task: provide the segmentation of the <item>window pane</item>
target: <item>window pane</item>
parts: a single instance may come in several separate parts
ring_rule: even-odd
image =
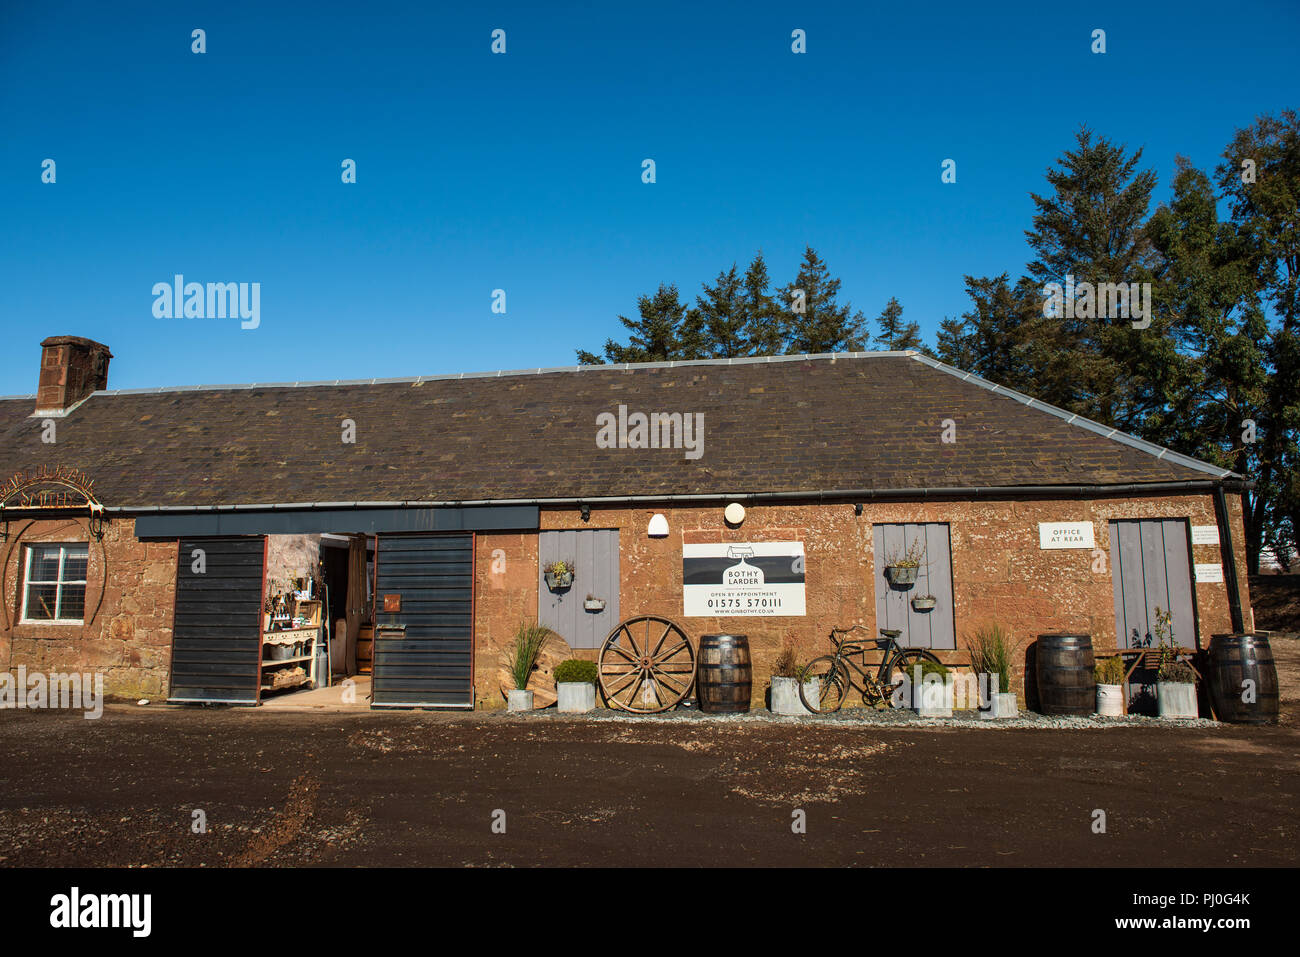
[[[87,550],[83,548],[69,548],[64,560],[63,581],[82,581],[86,580],[87,560]]]
[[[32,554],[29,581],[51,582],[57,581],[58,577],[60,553],[61,549],[57,546],[41,546],[32,549]]]
[[[85,585],[64,585],[62,590],[61,603],[59,610],[59,618],[65,620],[75,619],[80,620],[84,617]]]
[[[49,620],[55,618],[55,608],[57,585],[32,585],[28,587],[27,609],[27,618],[33,620]],[[82,601],[84,606],[84,592]]]

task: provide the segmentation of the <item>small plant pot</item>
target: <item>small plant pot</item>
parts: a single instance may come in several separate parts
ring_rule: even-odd
[[[1096,684],[1096,712],[1099,716],[1116,717],[1123,716],[1124,706],[1122,686],[1118,684]]]
[[[788,715],[802,715],[815,713],[805,707],[800,696],[798,679],[791,677],[775,677],[771,677],[771,710],[773,714]],[[805,694],[814,701],[819,697],[819,680],[815,678],[805,684]]]
[[[1000,692],[993,696],[993,701],[995,712],[995,718],[1001,719],[1006,718],[1014,718],[1018,716],[1018,702],[1015,692]]]
[[[917,579],[918,566],[888,565],[885,570],[886,576],[892,585],[914,585]]]
[[[606,601],[602,599],[586,599],[584,602],[584,610],[595,612],[603,611],[606,606]]]
[[[572,572],[567,572],[559,575],[548,570],[544,574],[544,578],[548,588],[553,591],[565,590],[571,587],[573,583],[574,577]]]
[[[1193,719],[1199,716],[1195,682],[1169,682],[1157,681],[1157,702],[1158,716],[1162,718],[1185,719]]]
[[[513,712],[532,711],[534,704],[534,692],[526,690],[511,689],[507,692],[508,710]]]
[[[562,713],[586,713],[595,709],[595,685],[588,682],[557,682],[557,710]]]
[[[911,600],[911,604],[914,610],[918,612],[927,612],[931,611],[936,607],[937,599],[933,597],[916,597]]]

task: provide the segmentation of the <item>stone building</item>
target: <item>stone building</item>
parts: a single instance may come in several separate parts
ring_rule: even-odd
[[[341,642],[375,619],[407,626],[402,643],[374,647],[375,705],[453,707],[500,706],[500,658],[521,620],[539,618],[566,640],[575,656],[593,657],[613,625],[632,616],[663,615],[694,638],[717,631],[747,634],[754,653],[756,705],[776,654],[789,642],[803,661],[825,651],[833,625],[898,628],[902,641],[959,661],[972,630],[997,621],[1022,644],[1047,631],[1087,632],[1098,649],[1130,645],[1152,633],[1156,609],[1169,610],[1177,643],[1204,646],[1210,634],[1253,627],[1242,556],[1241,476],[1122,434],[910,352],[644,364],[324,383],[109,390],[107,347],[75,336],[43,341],[37,394],[0,400],[0,670],[103,672],[110,694],[254,703],[261,698],[260,636],[268,581],[314,575],[334,589],[327,618],[344,620]],[[885,568],[911,552],[920,567],[915,585],[892,585]],[[544,567],[560,558],[575,567],[571,588],[548,588]],[[202,580],[193,579],[197,553],[207,557]]]

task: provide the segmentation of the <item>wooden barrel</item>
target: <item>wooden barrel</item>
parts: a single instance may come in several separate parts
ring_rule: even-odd
[[[1096,699],[1093,652],[1090,635],[1060,634],[1039,635],[1035,656],[1037,692],[1040,712],[1047,715],[1086,716],[1095,713]]]
[[[696,682],[696,694],[700,709],[708,713],[740,713],[749,711],[752,687],[752,665],[747,635],[716,634],[702,636],[699,651]]]
[[[374,625],[361,625],[358,633],[356,653],[357,663],[358,674],[372,674],[374,639]]]
[[[1255,724],[1277,723],[1279,719],[1279,691],[1278,678],[1269,640],[1261,635],[1246,633],[1214,634],[1210,643],[1207,682],[1215,712],[1221,721],[1234,723]]]

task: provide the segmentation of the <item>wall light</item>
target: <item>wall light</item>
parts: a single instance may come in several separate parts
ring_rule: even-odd
[[[650,520],[647,533],[649,537],[665,537],[669,535],[669,527],[667,519],[662,513],[655,513]]]
[[[746,512],[743,506],[739,502],[734,502],[727,505],[724,511],[724,518],[727,523],[734,526],[740,525],[744,520]]]
[[[586,504],[582,504],[580,507],[580,515],[583,522],[588,522],[590,518],[590,506]]]
[[[854,510],[855,516],[861,516],[863,512],[863,505],[860,503],[855,503]]]

